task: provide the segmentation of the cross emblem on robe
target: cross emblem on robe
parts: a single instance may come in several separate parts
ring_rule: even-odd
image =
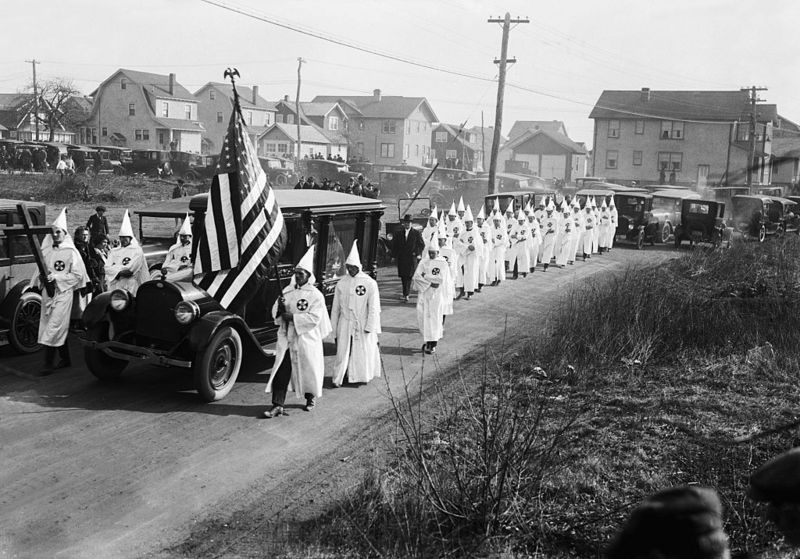
[[[366,290],[365,286],[361,285],[357,285],[355,289],[355,293],[359,296],[361,296],[365,295],[366,291]]]
[[[54,267],[55,271],[59,272],[64,270],[65,268],[65,264],[62,260],[58,260],[54,262]]]
[[[122,260],[122,265],[125,266],[126,266],[130,263],[131,259],[130,257],[124,257]]]
[[[307,300],[305,299],[299,299],[296,304],[297,309],[300,311],[304,311],[307,309],[309,305]]]

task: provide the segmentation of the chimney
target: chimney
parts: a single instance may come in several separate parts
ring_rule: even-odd
[[[650,101],[651,95],[650,88],[644,87],[641,90],[641,100],[642,102],[646,102]]]
[[[288,94],[283,96],[285,97],[283,98],[284,102],[289,102],[289,96]]]
[[[257,102],[259,89],[257,85],[253,85],[255,86],[252,86],[252,104],[257,106]]]
[[[374,89],[373,94],[374,101],[379,102],[381,101],[381,90],[379,89]]]
[[[174,95],[175,85],[176,74],[174,73],[170,73],[169,76],[169,88],[168,90],[170,95]]]

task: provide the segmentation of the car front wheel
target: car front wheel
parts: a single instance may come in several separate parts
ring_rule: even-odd
[[[763,243],[765,241],[766,237],[766,229],[764,225],[763,225],[759,227],[758,236],[758,241],[759,243]]]
[[[84,358],[87,366],[92,374],[101,380],[117,380],[129,361],[114,358],[106,354],[101,350],[89,347],[84,347]],[[100,322],[89,330],[86,335],[86,339],[92,341],[101,342],[108,341],[108,322]]]
[[[22,294],[16,304],[11,320],[9,332],[9,342],[19,353],[33,353],[40,349],[38,342],[38,333],[41,309],[41,297],[38,293],[29,291]]]
[[[205,348],[199,352],[194,367],[194,379],[196,388],[203,399],[207,402],[217,401],[222,399],[231,391],[240,371],[242,358],[242,345],[241,338],[238,332],[229,326],[224,326],[219,329]]]
[[[640,229],[637,236],[636,241],[636,248],[640,250],[643,249],[645,238],[645,234],[644,229]]]
[[[661,230],[661,234],[660,239],[662,244],[666,244],[669,240],[671,233],[672,233],[670,223],[665,223]]]
[[[276,185],[280,186],[284,186],[288,183],[288,179],[286,175],[282,174],[278,174],[275,180]]]

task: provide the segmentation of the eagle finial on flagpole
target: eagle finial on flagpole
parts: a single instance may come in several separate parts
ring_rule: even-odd
[[[239,101],[239,96],[235,84],[235,79],[240,76],[238,69],[234,67],[233,68],[229,67],[224,72],[224,78],[230,78],[233,90],[234,98],[234,107],[237,112],[241,117],[241,109]]]

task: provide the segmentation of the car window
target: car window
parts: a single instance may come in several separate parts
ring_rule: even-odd
[[[328,234],[326,252],[326,262],[322,280],[329,280],[343,276],[346,272],[344,264],[346,258],[345,247],[349,250],[355,238],[355,226],[356,228],[355,216],[349,215],[337,216],[330,221],[328,229]]]
[[[710,209],[709,205],[696,203],[690,203],[689,206],[689,213],[705,215],[709,213]]]

